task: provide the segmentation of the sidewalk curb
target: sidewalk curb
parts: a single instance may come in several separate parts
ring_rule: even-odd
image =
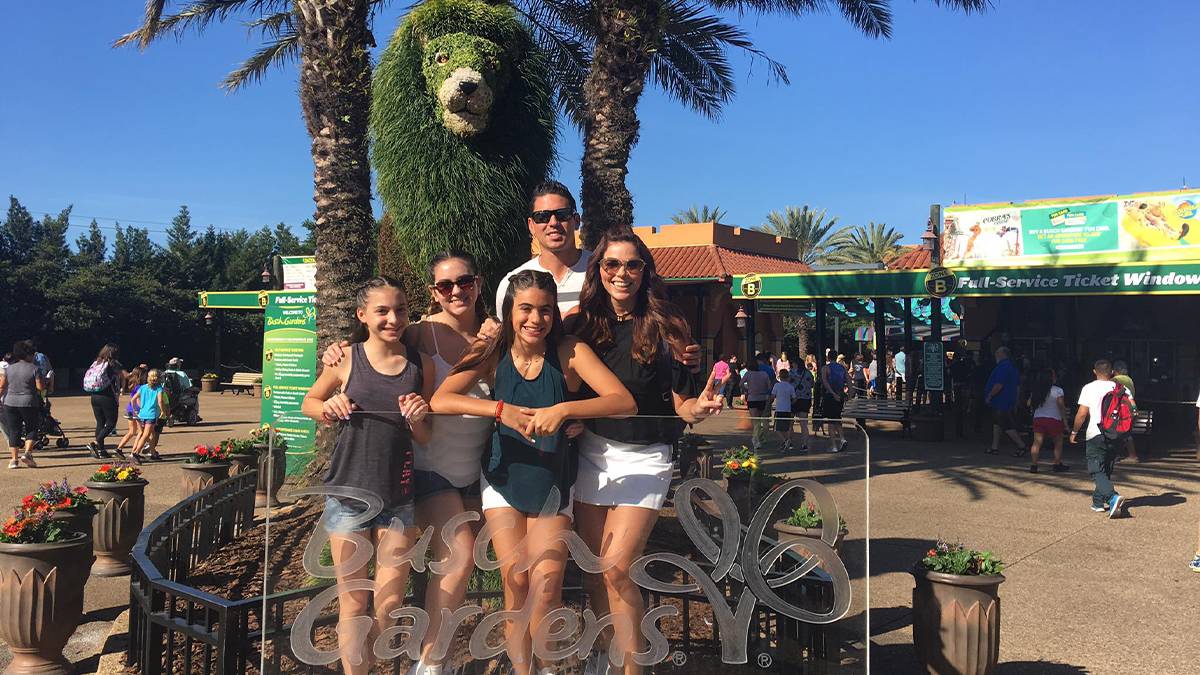
[[[126,666],[124,662],[125,651],[129,642],[129,610],[126,609],[114,620],[100,650],[100,658],[95,672],[99,675],[123,675],[126,671]]]

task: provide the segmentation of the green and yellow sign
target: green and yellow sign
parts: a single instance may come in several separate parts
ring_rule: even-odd
[[[925,287],[928,294],[933,297],[940,298],[946,298],[954,292],[957,286],[957,277],[951,271],[944,267],[934,267],[926,274],[925,281]]]
[[[261,405],[261,423],[275,425],[280,436],[286,439],[288,444],[288,474],[298,471],[309,459],[315,438],[315,422],[301,417],[300,410],[302,400],[316,378],[317,350],[315,292],[276,292],[262,295],[265,302],[263,350],[263,393]]]

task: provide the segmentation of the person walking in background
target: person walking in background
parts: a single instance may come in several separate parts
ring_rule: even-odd
[[[162,383],[162,371],[152,368],[147,375],[147,381],[135,391],[130,403],[136,412],[140,433],[135,442],[131,458],[140,465],[144,459],[143,452],[149,452],[151,459],[158,460],[162,458],[156,451],[157,439],[156,434],[157,426],[167,413],[167,402]]]
[[[778,371],[779,381],[772,386],[771,399],[774,403],[775,417],[775,431],[783,435],[784,441],[781,449],[785,453],[792,451],[793,413],[793,402],[798,395],[790,380],[790,373],[786,368]],[[805,453],[807,449],[806,445],[802,447],[801,452]]]
[[[105,449],[105,443],[108,436],[116,427],[118,420],[118,411],[120,386],[127,374],[118,359],[119,347],[112,343],[107,343],[101,349],[83,377],[83,389],[90,394],[90,402],[96,423],[94,439],[86,445],[94,457],[98,459],[111,457]]]
[[[905,395],[907,375],[907,357],[903,345],[896,351],[894,358],[894,394],[897,399],[903,399]]]
[[[814,392],[811,412],[813,433],[818,433],[823,431],[824,425],[820,418],[821,405],[822,399],[821,391],[818,386],[819,378],[820,365],[817,360],[815,354],[807,354],[805,358],[805,368],[812,377]]]
[[[827,420],[828,428],[828,435],[832,442],[831,452],[839,452],[845,448],[847,442],[843,437],[841,418],[842,407],[844,402],[847,379],[847,372],[844,366],[837,362],[835,352],[831,350],[827,352],[825,365],[820,372],[820,380],[822,393],[821,416]]]
[[[867,395],[868,382],[866,361],[862,353],[854,353],[851,365],[852,382],[851,397],[856,398]]]
[[[1123,386],[1129,391],[1131,398],[1136,399],[1136,389],[1133,381],[1129,373],[1127,363],[1121,360],[1114,360],[1113,365],[1114,375],[1112,379]],[[1140,463],[1140,459],[1132,435],[1125,437],[1124,446],[1128,460],[1134,463]]]
[[[987,392],[983,402],[990,407],[993,413],[993,429],[991,445],[985,454],[998,454],[1001,435],[1007,435],[1017,447],[1014,457],[1025,457],[1028,451],[1016,427],[1015,410],[1018,402],[1019,382],[1019,375],[1010,358],[1009,348],[1001,346],[995,352],[997,362],[991,373],[985,386]]]
[[[1083,387],[1079,394],[1077,411],[1070,436],[1070,442],[1074,444],[1086,419],[1085,449],[1088,471],[1092,478],[1095,486],[1092,497],[1092,510],[1096,512],[1107,512],[1109,518],[1115,517],[1124,502],[1124,498],[1117,493],[1111,481],[1111,477],[1117,454],[1123,449],[1102,433],[1099,425],[1105,410],[1105,399],[1110,395],[1119,396],[1128,394],[1126,389],[1112,381],[1113,372],[1112,365],[1106,358],[1095,361],[1093,368],[1094,380]]]
[[[731,376],[731,370],[729,362],[717,353],[717,360],[714,364],[710,375],[713,381],[713,389],[716,393],[718,399],[723,401],[726,397],[728,387]],[[735,358],[731,354],[730,359]]]
[[[37,338],[31,338],[26,341],[33,354],[33,362],[36,366],[40,376],[45,384],[45,389],[41,391],[42,399],[46,398],[49,394],[54,392],[56,381],[55,371],[51,362],[47,355],[40,351]]]
[[[1036,473],[1038,469],[1039,452],[1044,441],[1048,439],[1053,443],[1054,461],[1051,469],[1055,472],[1064,472],[1070,467],[1062,463],[1062,457],[1066,412],[1063,389],[1057,385],[1056,374],[1052,368],[1044,367],[1037,370],[1031,381],[1028,405],[1033,411],[1033,440],[1030,450],[1030,472]]]
[[[770,421],[767,412],[767,406],[771,390],[773,385],[767,372],[761,366],[766,365],[766,355],[758,354],[755,360],[755,367],[747,371],[743,379],[743,384],[748,412],[752,422],[752,447],[756,452],[762,447]]]
[[[33,469],[37,466],[32,454],[34,445],[40,426],[41,396],[45,390],[46,383],[34,361],[34,351],[29,341],[21,341],[14,344],[11,364],[0,373],[0,401],[2,405],[5,431],[8,438],[11,457],[8,468],[17,470],[22,464]]]
[[[128,397],[123,413],[128,423],[128,429],[112,450],[121,458],[126,459],[123,449],[126,444],[135,442],[140,435],[141,428],[137,415],[137,410],[133,404],[133,396],[146,381],[148,369],[147,364],[139,364],[123,378],[120,393]],[[136,443],[132,448],[137,451]]]
[[[886,361],[886,368],[884,376],[885,378],[886,394],[888,398],[896,398],[896,379],[895,356],[894,352],[888,354]]]
[[[775,361],[773,365],[778,379],[782,379],[782,371],[786,370],[792,372],[793,368],[788,358],[787,352],[781,352],[779,359]]]
[[[795,389],[796,395],[792,405],[792,416],[800,425],[801,454],[807,454],[809,442],[809,416],[812,408],[815,385],[815,375],[807,366],[811,356],[810,354],[802,365],[790,378]]]
[[[728,359],[729,371],[729,377],[727,381],[724,394],[727,407],[731,409],[734,407],[734,400],[740,392],[741,386],[741,373],[743,369],[737,354],[731,354]]]

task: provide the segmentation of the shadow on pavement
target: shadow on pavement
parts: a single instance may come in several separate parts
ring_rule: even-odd
[[[913,674],[926,672],[916,659],[915,650],[911,643],[905,644],[871,644],[871,672],[894,674]],[[1086,675],[1091,672],[1087,668],[1070,664],[1048,661],[1013,661],[998,663],[992,673],[996,675]]]

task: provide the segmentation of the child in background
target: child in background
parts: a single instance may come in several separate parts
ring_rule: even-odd
[[[152,368],[147,375],[147,382],[139,387],[132,396],[131,404],[135,411],[140,432],[131,456],[136,463],[141,464],[143,459],[142,451],[149,450],[152,459],[161,459],[156,450],[156,429],[158,421],[166,415],[166,396],[163,390],[161,370]]]
[[[782,369],[778,371],[779,380],[773,385],[771,392],[771,398],[774,402],[775,410],[775,422],[774,427],[776,432],[783,434],[784,440],[782,451],[786,453],[791,451],[792,447],[793,418],[792,407],[793,400],[797,397],[796,390],[790,380],[790,372],[786,369]],[[806,447],[800,451],[802,455],[808,451]]]
[[[137,410],[133,404],[133,397],[141,386],[146,383],[146,377],[147,369],[145,364],[140,364],[129,372],[122,385],[122,393],[129,397],[124,413],[124,417],[128,422],[128,430],[120,440],[113,451],[124,460],[126,457],[122,449],[128,443],[135,442],[140,436],[141,427],[137,418]],[[139,447],[135,443],[134,450]]]

